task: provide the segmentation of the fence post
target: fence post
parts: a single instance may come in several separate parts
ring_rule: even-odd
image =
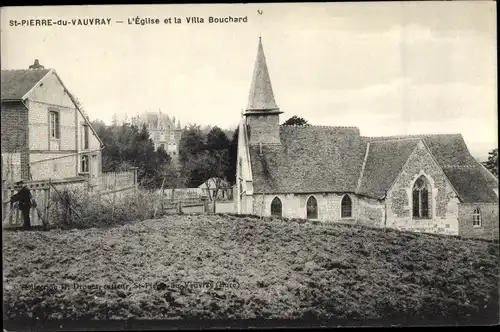
[[[117,173],[113,173],[115,174],[114,189],[113,198],[112,213],[111,220],[113,220],[114,216],[115,205],[116,197],[116,185]]]
[[[201,199],[203,203],[203,211],[204,213],[208,213],[209,211],[209,204],[208,197],[204,196],[202,196]]]
[[[182,202],[180,199],[177,204],[178,209],[177,207],[177,209],[179,214],[182,214]]]
[[[44,209],[45,226],[48,227],[49,225],[49,211],[51,196],[51,179],[49,179],[48,184],[48,188],[46,192],[45,202]]]
[[[7,208],[6,209],[7,205],[3,203],[7,198],[8,194],[7,196],[6,179],[5,181],[3,175],[2,177],[2,191],[1,195],[2,203],[2,222],[6,216]],[[3,163],[2,165],[2,172],[3,170]],[[3,172],[1,173],[3,174]]]
[[[137,171],[138,168],[136,167],[132,167],[129,169],[133,171],[133,183],[135,187],[136,190],[138,186]]]

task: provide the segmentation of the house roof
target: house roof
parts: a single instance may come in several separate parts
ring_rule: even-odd
[[[215,188],[216,182],[218,180],[220,181],[219,184],[222,187],[229,187],[229,183],[223,179],[221,178],[215,178],[215,177],[207,180],[202,184],[197,187],[200,188],[207,188],[207,182],[210,188]]]
[[[51,70],[49,69],[41,69],[31,70],[28,69],[24,70],[1,70],[1,100],[20,100]]]
[[[366,146],[361,139],[358,129],[353,127],[320,127],[314,126],[308,127],[280,126],[281,145],[262,145],[262,156],[260,152],[260,146],[250,146],[249,150],[253,180],[254,192],[261,193],[290,193],[335,192],[354,192],[360,172]]]
[[[88,125],[103,147],[103,143],[88,118],[81,109],[73,96],[66,87],[59,76],[54,69],[16,69],[14,70],[1,70],[1,100],[21,100],[43,79],[51,72],[55,74],[60,83],[67,92],[69,97]]]
[[[280,126],[281,145],[273,144],[259,146],[253,145],[249,147],[254,189],[254,193],[309,193],[332,192],[353,192],[378,199],[382,199],[400,173],[419,141],[423,141],[457,193],[461,201],[466,203],[489,202],[499,202],[493,189],[498,187],[498,180],[485,169],[471,156],[461,134],[445,135],[426,135],[379,137],[360,137],[358,128],[346,127],[324,127],[312,126],[308,127]]]
[[[247,113],[258,112],[275,112],[279,109],[275,101],[269,73],[263,49],[261,38],[259,36],[258,50],[253,75],[247,108]]]
[[[174,122],[175,118],[171,118],[166,114],[158,112],[144,112],[143,114],[139,115],[136,119],[138,123],[145,124],[150,124],[157,127],[160,122],[164,125],[170,125],[172,129],[176,129],[176,123]],[[177,129],[180,129],[180,122],[178,119],[177,125]]]

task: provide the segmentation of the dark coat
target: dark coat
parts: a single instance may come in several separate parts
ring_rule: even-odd
[[[30,191],[25,185],[19,192],[12,196],[10,200],[11,204],[15,202],[19,202],[19,209],[21,210],[30,209],[32,205],[32,196]]]

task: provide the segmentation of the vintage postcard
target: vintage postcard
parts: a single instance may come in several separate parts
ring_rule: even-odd
[[[4,331],[38,330],[143,329],[382,326],[489,325],[499,324],[499,227],[496,5],[494,1],[388,2],[52,6],[1,7],[1,137]]]

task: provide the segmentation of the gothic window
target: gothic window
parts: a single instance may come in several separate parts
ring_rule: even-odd
[[[431,198],[429,193],[430,189],[430,185],[427,179],[423,175],[417,179],[414,185],[412,193],[413,213],[413,218],[430,218],[430,200]]]
[[[341,217],[344,218],[351,218],[352,216],[352,201],[349,195],[345,195],[342,199],[341,204]]]
[[[473,212],[473,226],[481,226],[481,213],[479,208],[476,208]]]
[[[282,215],[282,205],[281,200],[277,197],[275,197],[272,202],[271,205],[271,215],[275,217],[281,217]]]
[[[316,197],[312,196],[308,199],[306,206],[307,212],[307,219],[317,219],[318,217],[318,209]]]

